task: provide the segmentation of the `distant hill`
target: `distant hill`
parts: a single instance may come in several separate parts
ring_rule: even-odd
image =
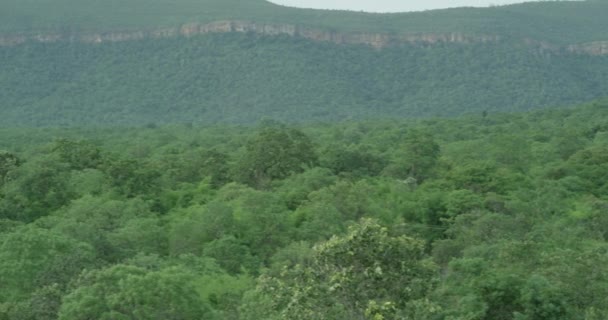
[[[446,116],[487,111],[517,111],[582,102],[608,95],[608,1],[542,2],[487,8],[462,8],[398,14],[378,14],[286,8],[263,1],[219,0],[77,0],[3,0],[0,8],[0,126],[42,125],[137,124],[179,122],[206,123],[252,123],[268,117],[285,121],[331,121],[374,118]]]
[[[499,35],[505,37],[526,38],[563,45],[607,40],[608,24],[608,1],[546,1],[485,8],[466,8],[434,10],[424,12],[384,14],[329,10],[298,9],[280,6],[261,0],[42,0],[2,0],[0,4],[0,34],[33,34],[63,32],[69,33],[147,30],[179,26],[190,23],[209,23],[217,21],[252,21],[260,23],[290,24],[342,32],[401,33],[411,34],[428,33],[451,33],[455,32],[476,35]]]

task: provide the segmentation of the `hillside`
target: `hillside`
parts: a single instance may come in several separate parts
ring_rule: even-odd
[[[546,54],[515,43],[487,44],[448,44],[428,46],[407,45],[379,51],[366,46],[337,45],[287,37],[274,37],[239,34],[218,34],[198,37],[132,41],[100,45],[71,43],[32,44],[0,49],[4,62],[0,67],[0,100],[2,104],[0,125],[25,125],[138,124],[180,122],[201,123],[254,123],[266,117],[289,122],[331,121],[374,118],[448,116],[486,111],[522,111],[545,106],[566,105],[608,95],[608,57],[565,54]]]
[[[468,8],[397,14],[378,14],[286,8],[262,1],[210,0],[148,1],[132,0],[111,2],[60,0],[5,0],[0,6],[0,126],[19,126],[140,125],[154,123],[188,122],[198,124],[224,123],[249,124],[268,118],[289,122],[333,121],[374,118],[451,116],[469,113],[519,111],[579,103],[608,95],[608,35],[607,2],[543,2],[478,9]]]
[[[101,2],[94,0],[5,0],[0,3],[0,34],[89,33],[117,31],[150,30],[179,26],[191,23],[209,23],[219,21],[250,21],[262,23],[288,24],[347,33],[353,32],[414,34],[425,33],[459,33],[477,35],[499,35],[505,37],[526,38],[553,43],[557,45],[565,45],[607,40],[608,22],[605,16],[608,11],[608,1],[577,1],[537,2],[488,8],[464,8],[411,13],[381,14],[338,11],[286,8],[261,0],[176,0],[110,0]]]

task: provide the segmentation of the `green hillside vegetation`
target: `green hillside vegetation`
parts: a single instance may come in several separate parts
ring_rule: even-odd
[[[552,106],[566,106],[608,96],[608,56],[571,52],[568,45],[608,40],[608,1],[551,1],[485,8],[462,8],[410,13],[383,14],[287,8],[259,0],[120,0],[101,1],[83,0],[6,0],[0,2],[0,38],[23,35],[32,40],[18,45],[0,47],[0,126],[21,126],[141,125],[175,123],[212,124],[250,124],[265,119],[293,122],[334,121],[460,115],[470,113],[523,111]],[[284,35],[272,36],[249,33],[208,34],[191,37],[154,38],[97,44],[62,41],[43,43],[33,40],[32,36],[50,34],[86,34],[171,28],[194,22],[207,22],[233,20],[304,26],[313,30],[340,33],[437,35],[455,33],[470,36],[498,37],[498,41],[462,43],[395,43],[380,50],[364,45],[340,45]]]
[[[256,127],[174,125],[143,128],[27,128],[0,128],[0,292],[0,320],[159,319],[333,319],[489,319],[528,320],[551,319],[587,320],[608,318],[608,232],[608,100],[576,107],[514,114],[488,113],[448,119],[369,121],[292,127],[267,120]]]
[[[0,38],[23,35],[31,40],[12,46],[0,46],[0,293],[0,320],[161,320],[608,320],[608,99],[608,56],[572,52],[566,45],[608,40],[608,1],[542,2],[480,9],[467,8],[398,14],[378,14],[286,8],[257,0],[0,0]],[[299,25],[329,32],[494,35],[501,41],[461,43],[401,43],[382,48],[314,41],[286,35],[232,33],[97,43],[33,40],[39,34],[84,34],[174,28],[186,23],[224,20]]]
[[[185,23],[198,22],[204,23],[222,20],[244,20],[260,22],[294,24],[342,32],[419,33],[445,33],[458,32],[470,34],[486,34],[546,41],[561,45],[602,40],[607,40],[608,24],[605,14],[608,10],[608,1],[557,1],[530,3],[489,8],[468,8],[430,11],[416,13],[376,14],[355,12],[300,9],[283,7],[261,0],[114,0],[103,1],[87,0],[5,0],[0,3],[0,33],[94,32],[154,29],[164,27],[175,27]]]
[[[217,34],[190,38],[156,39],[98,45],[72,43],[30,44],[0,48],[0,88],[0,124],[5,126],[60,125],[143,125],[153,123],[252,123],[269,118],[288,122],[337,121],[358,119],[401,117],[449,116],[487,111],[521,111],[548,106],[575,104],[608,95],[608,56],[573,55],[538,51],[517,42],[482,44],[405,45],[378,51],[366,46],[349,46],[315,42],[286,36],[276,37],[241,34]]]

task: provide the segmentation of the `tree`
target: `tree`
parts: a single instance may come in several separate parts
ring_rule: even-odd
[[[64,162],[70,165],[71,168],[75,170],[94,169],[101,165],[103,160],[102,157],[101,152],[96,146],[89,142],[85,141],[74,141],[66,139],[59,139],[53,144],[52,151],[59,155],[59,158]]]
[[[565,295],[561,289],[551,283],[544,277],[535,275],[530,277],[521,290],[520,293],[519,303],[523,306],[523,311],[515,316],[514,320],[555,320],[572,318]]]
[[[284,199],[289,209],[294,210],[307,200],[310,194],[315,191],[333,184],[336,182],[337,178],[329,169],[316,167],[299,174],[293,175],[281,181],[277,184],[278,186],[274,191]]]
[[[236,176],[239,181],[257,188],[265,188],[273,179],[282,179],[292,174],[302,172],[308,167],[314,166],[317,162],[317,157],[310,139],[303,133],[297,129],[289,128],[279,125],[263,127],[247,145],[243,156],[237,164],[236,169]]]
[[[84,268],[94,265],[95,254],[91,246],[60,234],[56,232],[32,226],[26,226],[18,229],[2,238],[0,245],[0,296],[0,302],[7,301],[16,301],[27,297],[36,289],[47,285],[58,284],[63,286]]]
[[[212,241],[204,246],[203,251],[203,255],[207,257],[214,258],[220,266],[230,274],[237,274],[243,272],[243,271],[255,274],[259,268],[260,261],[251,255],[249,247],[245,246],[237,239],[233,236],[226,236],[219,239]]]
[[[225,184],[229,181],[229,176],[228,163],[229,159],[227,155],[223,153],[219,152],[215,150],[207,150],[200,155],[203,160],[200,166],[200,171],[204,177],[209,177],[210,184],[214,187],[220,187]]]
[[[65,286],[56,284],[53,284],[36,289],[27,300],[22,300],[18,302],[4,304],[4,309],[2,308],[2,304],[0,304],[0,319],[5,320],[56,320],[59,309],[61,305],[61,300],[65,292]]]
[[[43,156],[34,160],[26,162],[11,172],[11,180],[6,182],[3,189],[3,196],[0,200],[0,217],[3,215],[9,218],[26,222],[29,222],[46,215],[64,205],[75,196],[68,186],[69,176],[69,170],[66,165],[58,161],[52,157]]]
[[[436,270],[435,265],[424,257],[424,242],[405,236],[390,236],[387,230],[371,220],[364,220],[351,227],[346,235],[330,239],[314,248],[313,260],[309,266],[298,266],[286,269],[279,277],[261,276],[256,295],[250,295],[244,306],[252,307],[253,312],[271,314],[269,307],[281,319],[423,319],[427,315],[434,312],[435,306],[426,299],[434,284]],[[260,309],[256,302],[266,306]]]
[[[277,249],[282,247],[288,243],[290,227],[289,218],[289,212],[284,202],[277,196],[274,193],[255,190],[247,188],[236,198],[231,203],[235,210],[235,217],[237,228],[236,232],[239,239],[249,246],[251,253],[264,261],[268,261]]]
[[[151,213],[149,204],[140,199],[114,200],[104,197],[85,196],[74,201],[51,216],[43,218],[37,223],[89,244],[94,248],[99,257],[107,261],[117,261],[133,255],[138,252],[153,253],[160,253],[165,251],[167,242],[159,222],[155,214]]]
[[[236,224],[233,209],[225,203],[218,201],[212,201],[203,207],[199,206],[194,206],[176,211],[170,215],[169,232],[169,253],[175,256],[188,253],[198,255],[202,254],[202,249],[205,244],[223,237],[235,234],[236,230]]]
[[[59,313],[59,320],[82,320],[93,319],[108,320],[127,319],[136,320],[159,319],[175,319],[190,320],[213,319],[210,308],[201,298],[193,284],[193,275],[184,269],[176,267],[155,271],[149,271],[139,267],[123,265],[116,265],[106,269],[95,271],[87,272],[79,278],[75,285],[75,289],[64,297]]]
[[[15,154],[8,152],[4,151],[0,151],[0,188],[6,180],[9,173],[13,170],[20,166],[22,162]]]
[[[605,194],[608,189],[606,177],[608,177],[608,147],[601,146],[599,147],[593,147],[581,150],[574,154],[568,159],[566,169],[575,175],[581,178],[586,182],[588,182],[588,188],[587,192],[593,193],[597,196],[601,196]]]
[[[164,173],[172,183],[176,183],[180,182],[197,183],[206,178],[212,187],[218,188],[225,184],[229,181],[229,157],[224,153],[214,149],[204,150],[191,150],[175,150],[169,154],[164,156],[162,160],[162,164]]]
[[[330,168],[335,174],[348,173],[356,175],[367,175],[374,176],[381,172],[386,164],[383,158],[364,149],[351,147],[347,148],[341,145],[332,145],[325,150],[322,164],[325,167]]]
[[[420,180],[428,178],[432,170],[437,164],[440,154],[440,147],[431,135],[418,130],[414,130],[408,133],[404,140],[402,150],[398,153],[398,158],[385,169],[386,173],[397,178],[406,178],[411,177]]]
[[[128,197],[134,197],[138,195],[145,195],[153,194],[159,190],[158,180],[160,173],[156,170],[137,161],[132,159],[124,159],[118,157],[106,159],[101,169],[106,175],[110,177],[111,184],[122,194]]]

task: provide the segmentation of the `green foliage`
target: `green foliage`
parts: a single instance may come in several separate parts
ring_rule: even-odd
[[[119,190],[120,193],[132,197],[143,194],[150,194],[157,190],[157,180],[161,174],[157,171],[144,166],[136,160],[132,159],[123,159],[117,158],[106,161],[102,169],[110,179],[112,185]]]
[[[333,238],[315,247],[311,266],[296,266],[292,269],[287,269],[277,278],[262,278],[258,289],[261,295],[267,295],[274,302],[272,306],[282,319],[396,319],[396,314],[407,309],[411,303],[424,297],[434,285],[435,269],[431,262],[424,260],[423,245],[421,241],[403,236],[393,238],[387,234],[387,230],[369,219],[351,227],[346,236]]]
[[[272,126],[262,127],[257,135],[247,144],[245,152],[237,166],[237,176],[240,181],[254,187],[261,188],[266,187],[273,179],[282,179],[292,174],[302,172],[308,167],[314,166],[317,161],[316,155],[310,140],[305,134],[298,130],[277,125],[279,126]]]
[[[592,148],[581,150],[571,156],[568,160],[568,166],[566,170],[572,170],[572,174],[582,179],[584,184],[585,184],[597,195],[604,195],[608,189],[606,185],[606,179],[608,176],[608,148],[604,147],[595,147]]]
[[[91,0],[39,0],[27,2],[15,0],[5,0],[0,5],[0,32],[5,33],[29,34],[42,32],[63,33],[145,30],[156,28],[178,27],[186,23],[199,22],[204,23],[230,20],[296,24],[302,26],[342,32],[421,33],[462,33],[488,35],[500,34],[509,37],[529,38],[567,44],[603,40],[607,26],[603,14],[606,9],[606,2],[601,0],[579,2],[559,1],[547,1],[487,8],[461,8],[449,10],[437,10],[429,12],[389,14],[384,15],[358,12],[298,9],[280,6],[261,0],[242,1],[234,0],[182,0],[169,2],[161,0],[133,0],[123,1],[111,0],[107,5]]]
[[[222,238],[212,241],[203,247],[203,255],[209,257],[214,258],[223,269],[232,274],[236,274],[243,271],[254,272],[259,269],[260,262],[254,257],[251,255],[249,247],[242,244],[239,240],[232,236],[227,236]]]
[[[378,175],[385,165],[384,159],[378,157],[370,152],[352,147],[348,148],[338,145],[330,145],[323,155],[323,166],[332,169],[333,172],[337,174],[352,174],[356,176],[363,175],[368,175],[373,176]]]
[[[0,311],[0,319],[21,320],[53,320],[57,319],[57,314],[61,305],[61,301],[62,297],[65,293],[59,284],[54,284],[39,288],[32,293],[30,298],[16,303],[4,304],[5,309]]]
[[[521,293],[520,302],[523,306],[523,310],[522,314],[517,314],[514,318],[519,320],[530,319],[548,320],[553,319],[562,319],[570,317],[568,305],[562,292],[542,277],[531,277],[525,285]]]
[[[333,175],[331,171],[326,168],[312,168],[300,174],[293,175],[279,182],[276,191],[285,199],[289,209],[295,209],[304,203],[312,192],[336,183],[337,177]]]
[[[169,165],[164,170],[164,175],[172,181],[176,181],[190,183],[195,183],[200,182],[205,177],[211,186],[216,188],[220,187],[229,181],[229,166],[228,168],[229,158],[225,153],[215,150],[192,150],[189,148],[186,150],[171,150],[171,154],[165,156],[162,160],[163,164]]]
[[[207,204],[204,208],[195,206],[173,213],[171,218],[169,237],[170,254],[177,255],[188,253],[195,254],[201,254],[203,245],[214,240],[236,233],[234,213],[232,208],[218,201]]]
[[[3,186],[3,196],[0,200],[0,216],[21,221],[30,222],[48,213],[61,207],[74,197],[74,193],[68,185],[68,168],[62,163],[57,162],[51,157],[42,157],[32,161],[27,162],[11,172],[11,180]]]
[[[608,276],[608,198],[606,194],[608,105],[604,100],[577,107],[516,114],[486,114],[450,119],[373,121],[291,127],[265,124],[260,128],[237,127],[151,126],[144,128],[60,128],[0,129],[6,176],[0,190],[0,320],[113,319],[289,319],[542,320],[549,319],[597,320],[607,318]],[[245,165],[255,165],[265,176],[258,189],[237,182]]]
[[[398,158],[394,160],[394,163],[386,169],[388,175],[398,178],[412,178],[420,180],[428,177],[431,171],[437,163],[440,155],[440,148],[431,135],[422,132],[414,131],[406,135],[402,152],[398,153]]]
[[[607,57],[562,53],[541,53],[510,38],[498,43],[438,44],[431,46],[407,44],[378,51],[370,47],[319,43],[298,38],[261,36],[246,34],[212,34],[188,38],[183,37],[102,44],[62,43],[29,43],[14,47],[0,47],[0,55],[4,62],[0,67],[0,124],[4,127],[27,126],[120,126],[177,123],[208,125],[222,124],[250,124],[269,118],[286,122],[316,122],[444,116],[519,111],[577,103],[608,95],[608,61]],[[348,156],[369,161],[364,154]],[[353,148],[345,144],[342,149]]]
[[[101,153],[99,149],[89,142],[81,141],[72,141],[65,139],[61,139],[57,141],[53,147],[53,151],[57,153],[60,159],[64,162],[70,165],[71,168],[75,170],[94,169],[100,165],[102,161]]]
[[[21,163],[20,159],[15,155],[11,153],[4,151],[0,151],[0,186],[4,185],[5,182],[9,173],[18,167]]]
[[[141,268],[122,265],[117,265],[103,270],[88,272],[81,276],[76,283],[76,288],[65,297],[59,313],[58,319],[143,319],[183,319],[188,320],[211,319],[209,306],[203,302],[192,283],[193,275],[183,269],[175,268],[169,268],[158,271],[147,271]]]
[[[94,261],[96,254],[90,245],[76,240],[60,233],[32,226],[26,226],[18,228],[0,239],[0,285],[3,289],[0,293],[0,302],[18,301],[28,297],[37,288],[57,284],[64,287],[71,278],[78,274],[82,270],[95,265]]]
[[[64,209],[59,211],[55,215],[38,220],[36,223],[60,232],[87,243],[94,247],[99,257],[109,261],[117,261],[134,255],[138,253],[163,253],[167,246],[163,231],[156,216],[150,212],[149,205],[138,199],[122,201],[109,199],[105,197],[86,196],[74,201]]]

